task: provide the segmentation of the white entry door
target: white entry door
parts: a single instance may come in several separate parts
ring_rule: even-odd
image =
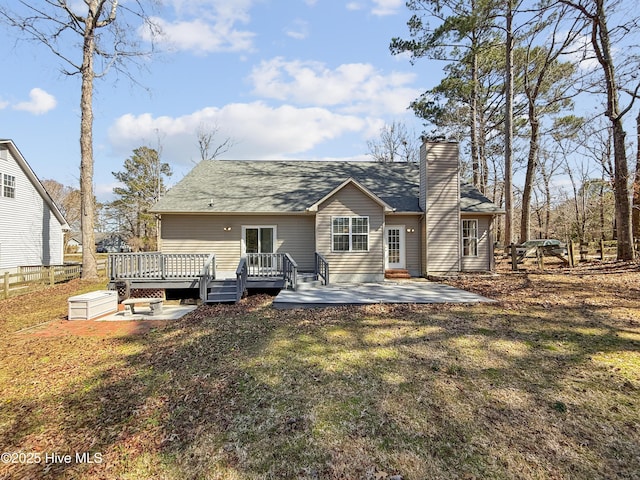
[[[404,226],[389,226],[385,228],[385,268],[390,269],[406,269],[405,252],[405,230]]]

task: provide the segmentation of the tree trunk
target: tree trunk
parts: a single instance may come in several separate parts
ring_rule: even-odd
[[[605,233],[605,228],[604,195],[604,175],[603,175],[601,184],[599,190],[599,216],[600,230],[600,234],[599,238],[602,240],[606,240]]]
[[[574,207],[575,223],[575,228],[579,243],[584,243],[584,231],[582,227],[582,219],[580,211],[581,210],[579,202],[580,201],[578,192],[578,188],[569,164],[567,162],[567,173],[571,182],[573,194]]]
[[[83,54],[81,96],[81,111],[80,146],[81,157],[80,174],[81,208],[81,225],[83,249],[82,254],[82,279],[98,279],[94,228],[95,220],[95,201],[93,189],[93,155],[92,136],[93,118],[92,101],[94,70],[93,62],[95,51],[95,39],[94,22],[88,18],[85,24],[85,30],[83,48]],[[92,13],[91,8],[88,15]]]
[[[488,195],[489,175],[489,170],[488,161],[486,153],[486,124],[483,113],[481,115],[482,109],[478,107],[478,151],[482,174],[481,181],[484,186],[483,194]],[[495,187],[497,183],[497,176],[494,175],[493,187],[494,193],[494,200],[495,198]]]
[[[513,19],[512,0],[506,0],[506,67],[506,74],[505,91],[506,95],[505,110],[505,160],[504,183],[505,219],[505,244],[508,245],[513,241],[513,194],[512,175],[513,154],[512,150],[513,138],[513,38],[512,23]]]
[[[633,187],[632,223],[632,231],[634,239],[640,238],[640,111],[636,119],[637,138],[636,141],[636,160],[635,173]]]
[[[628,186],[629,173],[626,155],[625,140],[626,135],[623,127],[621,118],[617,117],[613,121],[614,151],[614,193],[616,212],[617,260],[632,260],[634,257],[634,249],[632,227],[631,205]]]
[[[593,28],[592,37],[598,60],[604,71],[607,95],[607,108],[606,115],[610,119],[612,126],[614,153],[614,194],[616,214],[617,260],[632,260],[634,256],[634,250],[632,230],[631,205],[628,184],[629,177],[625,143],[626,134],[622,122],[622,115],[619,104],[619,97],[612,55],[604,5],[603,0],[596,0],[597,14]],[[601,49],[596,48],[599,39]]]
[[[543,184],[544,198],[544,207],[543,236],[545,238],[549,238],[549,230],[551,219],[551,200],[550,183],[550,179],[551,173],[548,174],[546,166],[544,162],[540,162],[539,166],[541,174]]]
[[[530,217],[531,195],[535,179],[538,151],[538,146],[539,124],[537,117],[536,109],[530,103],[529,112],[529,120],[531,128],[528,159],[524,186],[523,190],[521,214],[520,242],[524,242],[530,239],[531,234]]]
[[[472,96],[470,104],[471,149],[473,180],[473,185],[477,188],[484,194],[485,188],[481,181],[481,176],[478,143],[478,115],[477,111],[478,101],[478,60],[475,51],[475,31],[472,40],[474,50],[472,54],[472,80]]]

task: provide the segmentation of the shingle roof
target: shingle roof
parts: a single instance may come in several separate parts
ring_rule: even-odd
[[[476,188],[473,185],[465,183],[461,183],[460,196],[460,208],[462,212],[477,213],[490,213],[495,214],[500,213],[504,213],[504,210],[500,208],[485,196]]]
[[[351,177],[399,212],[421,212],[419,205],[419,166],[415,164],[399,163],[385,164],[377,162],[277,161],[214,160],[201,162],[165,195],[152,209],[157,213],[179,212],[188,213],[207,213],[211,212],[232,213],[286,213],[303,212]],[[465,208],[473,208],[477,212],[497,212],[496,206],[478,192],[465,188],[461,191],[470,198],[462,202]]]

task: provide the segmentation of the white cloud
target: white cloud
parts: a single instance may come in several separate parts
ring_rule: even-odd
[[[160,18],[154,18],[153,22],[160,27],[163,32],[161,42],[173,50],[182,51],[192,51],[196,53],[207,53],[223,51],[244,51],[252,49],[254,34],[250,32],[235,30],[231,24],[220,23],[212,24],[200,19],[188,21],[175,21],[170,23]]]
[[[401,7],[405,4],[405,0],[372,0],[371,13],[376,16],[387,16],[396,14]],[[347,10],[354,11],[362,10],[369,7],[361,0],[359,1],[349,1],[346,5]]]
[[[5,101],[4,102],[1,98],[0,101],[0,110],[1,110],[5,108],[9,105],[9,102]]]
[[[307,61],[286,61],[280,57],[263,62],[252,70],[250,79],[254,87],[253,93],[258,96],[293,103],[297,105],[335,107],[344,113],[392,114],[404,112],[410,102],[418,96],[421,91],[409,85],[415,80],[415,73],[399,73],[383,74],[370,64],[359,63],[343,64],[332,70],[321,62]]]
[[[229,104],[221,108],[210,107],[179,117],[126,114],[119,117],[109,130],[110,143],[119,153],[126,154],[141,145],[152,144],[159,134],[162,138],[163,152],[167,158],[186,165],[198,157],[196,133],[200,124],[220,125],[219,137],[220,143],[229,136],[236,143],[226,156],[238,159],[264,159],[287,158],[308,152],[320,144],[350,133],[369,133],[374,122],[352,115],[337,114],[323,108],[299,108],[289,105],[271,107],[262,102]]]
[[[404,0],[373,0],[374,6],[372,10],[372,14],[379,16],[384,16],[396,14],[400,8],[404,5]]]
[[[29,93],[30,100],[28,101],[18,103],[12,107],[16,110],[26,111],[36,115],[41,115],[51,110],[57,106],[57,102],[54,96],[39,88],[33,88]]]
[[[174,9],[171,13],[160,17],[153,17],[152,21],[159,27],[162,33],[158,41],[171,49],[179,51],[192,51],[199,54],[223,51],[247,51],[253,48],[254,33],[247,30],[239,29],[236,25],[249,23],[250,17],[249,12],[255,0],[235,0],[231,2],[224,0],[172,0],[167,3]],[[150,40],[151,36],[147,29],[141,28],[139,33],[146,40]]]
[[[292,24],[285,28],[285,34],[292,38],[300,40],[306,39],[309,35],[309,23],[301,19],[297,19],[292,22]]]
[[[586,35],[580,35],[567,50],[568,54],[562,55],[569,61],[577,64],[580,69],[586,71],[591,71],[599,67],[599,64],[592,46],[590,36]]]

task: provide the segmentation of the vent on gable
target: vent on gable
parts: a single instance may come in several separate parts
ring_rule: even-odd
[[[8,160],[8,150],[6,147],[2,146],[0,146],[0,160]]]

